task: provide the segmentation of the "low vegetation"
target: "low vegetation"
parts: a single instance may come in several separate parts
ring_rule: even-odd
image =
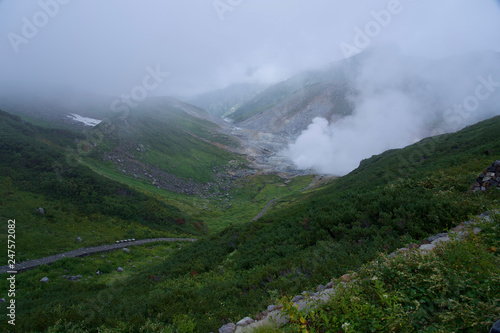
[[[190,197],[177,197],[178,205],[169,204],[161,194],[104,177],[83,166],[74,166],[76,189],[72,187],[71,177],[66,177],[60,188],[52,169],[42,167],[45,162],[34,146],[31,134],[8,139],[9,155],[16,156],[2,164],[3,184],[12,183],[11,188],[2,186],[9,207],[18,207],[23,197],[40,200],[57,213],[57,218],[40,225],[53,232],[73,218],[73,225],[91,225],[81,220],[103,211],[98,219],[103,222],[102,232],[106,234],[112,225],[146,235],[148,229],[160,232],[198,233],[200,240],[174,251],[158,247],[154,255],[166,260],[156,260],[146,254],[140,258],[135,255],[145,250],[132,250],[130,254],[121,254],[107,266],[97,257],[65,260],[18,275],[18,331],[88,332],[159,332],[163,331],[196,332],[215,331],[225,323],[256,315],[279,297],[296,294],[342,275],[378,258],[380,265],[366,270],[367,277],[377,276],[377,280],[362,280],[349,289],[334,305],[381,319],[374,327],[380,331],[387,327],[426,327],[436,332],[451,327],[484,327],[497,312],[484,298],[478,299],[485,304],[473,308],[460,319],[452,316],[450,309],[469,310],[468,298],[482,293],[498,299],[498,260],[493,239],[499,235],[493,225],[482,235],[463,244],[453,243],[424,258],[411,259],[404,278],[390,274],[402,268],[400,258],[390,263],[383,256],[397,248],[446,230],[479,213],[500,206],[500,191],[469,192],[468,188],[479,174],[495,160],[500,159],[500,117],[467,128],[460,132],[429,139],[403,149],[390,151],[366,160],[352,173],[318,189],[301,191],[311,179],[297,178],[284,187],[281,180],[266,176],[253,176],[234,189],[238,203],[222,212],[206,211],[214,222],[220,213],[221,221],[213,224],[218,232],[204,234],[194,228],[192,222],[202,221],[204,213],[195,213],[202,202]],[[462,289],[459,278],[453,278],[452,264],[443,263],[444,274],[436,276],[439,286],[451,285],[442,296],[423,296],[428,279],[419,284],[407,277],[418,272],[417,260],[422,260],[422,271],[431,275],[435,268],[429,258],[450,258],[454,253],[458,256],[450,262],[463,262],[459,272],[466,282]],[[358,327],[351,317],[330,314],[332,307],[319,309],[320,317],[304,317],[308,329],[320,331],[348,323],[344,330]],[[125,261],[144,262],[122,276],[114,272],[115,266]],[[257,221],[248,221],[270,199],[277,199],[278,204]],[[33,183],[31,167],[21,164],[28,152],[41,162],[33,167],[40,179]],[[60,278],[66,271],[88,277],[80,282],[72,282]],[[463,272],[470,268],[474,272],[485,270],[485,278]],[[359,297],[370,304],[346,302],[351,297]],[[102,267],[104,274],[88,278],[92,271]],[[446,296],[457,290],[465,290],[457,299]],[[245,214],[244,200],[250,200],[251,214]],[[0,277],[0,290],[7,290],[7,279]],[[486,316],[471,321],[480,308]],[[63,208],[68,206],[73,217],[64,217]],[[396,315],[386,317],[383,312],[391,307]],[[47,275],[51,282],[43,285],[38,280]],[[115,189],[126,189],[131,195],[123,196]],[[58,160],[57,150],[44,148]],[[418,296],[419,308],[410,297],[413,293]],[[40,216],[33,215],[32,224],[42,220]],[[388,295],[387,300],[376,299],[380,293]],[[185,217],[186,224],[176,223],[176,219]],[[441,312],[433,312],[438,306],[446,308]],[[0,213],[4,217],[10,212],[4,209]],[[329,317],[340,320],[325,323]],[[13,144],[22,137],[25,143]],[[0,309],[0,316],[5,317],[5,309]],[[165,216],[174,216],[171,224]],[[159,213],[150,217],[151,211]]]

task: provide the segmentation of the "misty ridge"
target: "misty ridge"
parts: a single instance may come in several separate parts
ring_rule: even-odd
[[[340,7],[322,0],[311,4],[301,1],[214,2],[200,7],[196,14],[188,4],[166,4],[145,7],[128,0],[118,9],[113,4],[99,5],[99,11],[93,11],[95,3],[79,4],[71,1],[45,0],[38,3],[0,3],[1,13],[10,13],[0,26],[6,37],[3,41],[0,86],[0,107],[38,118],[44,116],[56,122],[64,120],[96,125],[104,119],[143,113],[146,105],[158,105],[163,101],[180,100],[204,109],[206,113],[195,112],[196,116],[218,124],[222,132],[239,138],[246,148],[240,151],[255,160],[258,166],[279,171],[344,175],[356,168],[361,160],[389,149],[401,148],[429,136],[456,131],[497,114],[500,78],[498,44],[495,32],[498,25],[498,1],[486,1],[479,6],[472,6],[467,2],[360,1]],[[79,19],[87,14],[96,24],[88,25]],[[112,12],[114,16],[112,29],[107,23]],[[249,28],[257,18],[260,24]]]
[[[322,173],[338,175],[344,175],[356,168],[361,160],[390,149],[403,147],[430,136],[457,131],[467,126],[499,114],[498,110],[500,82],[500,54],[495,52],[470,54],[429,61],[425,58],[402,56],[393,48],[376,48],[349,60],[356,67],[348,74],[352,92],[348,96],[352,109],[351,114],[336,120],[315,117],[312,122],[288,148],[284,154],[290,157],[299,168],[306,169],[310,168]]]

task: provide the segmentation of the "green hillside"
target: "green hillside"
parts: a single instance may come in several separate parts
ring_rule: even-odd
[[[19,276],[19,304],[26,304],[17,311],[19,318],[40,318],[35,320],[23,320],[16,328],[22,331],[80,332],[85,330],[110,332],[141,331],[157,332],[170,330],[207,332],[216,330],[225,323],[255,315],[284,295],[294,295],[357,268],[384,253],[389,253],[400,247],[448,229],[478,213],[500,206],[500,191],[469,192],[468,188],[480,173],[494,161],[500,159],[500,117],[495,117],[455,133],[427,139],[406,148],[390,151],[363,161],[358,169],[328,185],[307,191],[295,191],[277,200],[279,205],[257,221],[235,224],[174,252],[165,247],[139,247],[126,256],[120,252],[111,256],[112,265],[98,256],[76,259],[66,259],[47,267],[40,267]],[[67,271],[75,275],[82,271],[85,278],[77,284],[60,278]],[[129,259],[138,267],[130,268],[123,276],[115,271],[115,266],[124,264]],[[106,275],[92,276],[91,271],[104,267]],[[46,275],[52,281],[44,286],[37,281]],[[0,289],[7,290],[7,281],[1,278]],[[243,195],[246,186],[242,185],[239,193]]]
[[[19,220],[19,231],[22,235],[19,240],[19,247],[23,249],[23,258],[34,258],[80,247],[99,244],[104,241],[109,243],[121,238],[132,235],[151,235],[152,228],[162,235],[180,235],[196,233],[191,223],[191,218],[177,208],[136,190],[126,185],[101,176],[76,161],[71,151],[78,149],[76,141],[86,138],[80,133],[63,130],[54,130],[38,127],[22,121],[19,117],[0,111],[0,184],[1,196],[0,215],[5,218],[15,218]],[[33,211],[41,206],[47,212],[42,215]],[[76,236],[84,239],[83,245],[75,242]],[[0,243],[6,246],[6,239],[1,239]]]

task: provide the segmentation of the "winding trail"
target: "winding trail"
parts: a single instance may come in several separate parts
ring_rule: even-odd
[[[180,241],[194,242],[198,239],[182,238],[155,238],[153,239],[146,239],[127,242],[83,248],[67,252],[46,257],[28,261],[21,262],[15,265],[15,269],[11,269],[8,265],[4,266],[0,266],[0,274],[6,273],[10,271],[14,271],[19,272],[35,268],[40,265],[53,263],[59,259],[64,258],[81,257],[103,252],[108,252],[122,248],[154,242],[182,242]]]

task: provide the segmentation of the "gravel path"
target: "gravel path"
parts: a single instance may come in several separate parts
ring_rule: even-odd
[[[274,199],[270,200],[262,211],[255,217],[250,221],[252,221],[259,220],[257,219],[261,218],[270,207],[272,204],[276,202],[276,201],[277,200]]]
[[[49,264],[54,262],[59,259],[69,257],[79,257],[86,256],[101,252],[107,252],[131,246],[139,245],[152,242],[178,242],[182,241],[193,242],[198,239],[180,238],[156,238],[154,239],[146,239],[107,245],[103,245],[94,247],[82,248],[68,252],[63,253],[29,261],[21,262],[15,265],[14,271],[18,272],[31,269],[43,264]],[[8,265],[0,267],[0,274],[6,273],[13,270],[11,270]]]

